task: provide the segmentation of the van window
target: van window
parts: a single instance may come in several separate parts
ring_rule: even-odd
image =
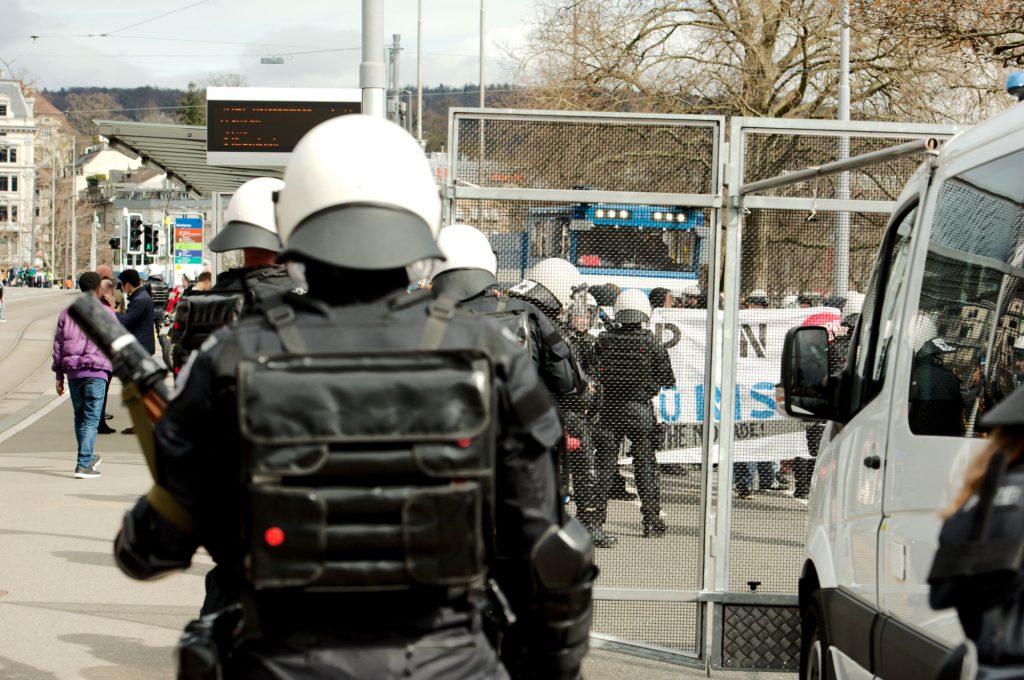
[[[908,330],[914,351],[908,409],[910,430],[915,434],[941,436],[979,436],[975,423],[982,414],[1024,382],[1024,180],[1024,150],[995,160],[945,181],[938,196],[918,310]]]
[[[855,413],[877,395],[884,383],[897,308],[897,300],[905,282],[910,251],[911,234],[916,221],[918,211],[916,204],[893,222],[882,244],[883,249],[871,277],[865,299],[854,348],[851,395],[851,412]],[[876,308],[880,307],[877,325],[873,320]],[[852,320],[843,320],[852,325]]]

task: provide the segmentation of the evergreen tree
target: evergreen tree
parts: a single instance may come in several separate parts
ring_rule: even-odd
[[[206,103],[205,90],[200,90],[195,82],[189,82],[187,90],[179,101],[179,107],[177,111],[177,123],[187,125],[206,125]]]

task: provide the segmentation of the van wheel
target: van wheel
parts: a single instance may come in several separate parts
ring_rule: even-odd
[[[820,591],[815,591],[812,596],[811,601],[801,622],[802,637],[800,667],[800,680],[828,680],[830,677],[828,661],[828,651],[829,645],[822,619],[820,601],[821,603]]]

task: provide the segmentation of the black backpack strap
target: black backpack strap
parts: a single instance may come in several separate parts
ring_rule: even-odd
[[[423,329],[418,349],[429,351],[438,349],[442,343],[450,320],[454,317],[457,301],[443,296],[435,299],[428,306],[428,317]]]
[[[296,315],[292,307],[284,303],[281,298],[273,297],[265,300],[261,311],[278,336],[286,352],[293,354],[303,354],[307,352],[307,346],[295,324]]]

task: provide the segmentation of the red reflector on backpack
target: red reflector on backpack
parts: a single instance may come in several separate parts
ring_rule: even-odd
[[[455,442],[461,448],[468,448],[472,443],[472,439],[460,439]]]
[[[277,547],[284,543],[285,537],[284,531],[278,527],[271,527],[266,530],[264,534],[264,539],[267,544],[272,547]]]
[[[178,322],[174,322],[173,325],[173,329],[175,330],[179,330],[179,324]]]

